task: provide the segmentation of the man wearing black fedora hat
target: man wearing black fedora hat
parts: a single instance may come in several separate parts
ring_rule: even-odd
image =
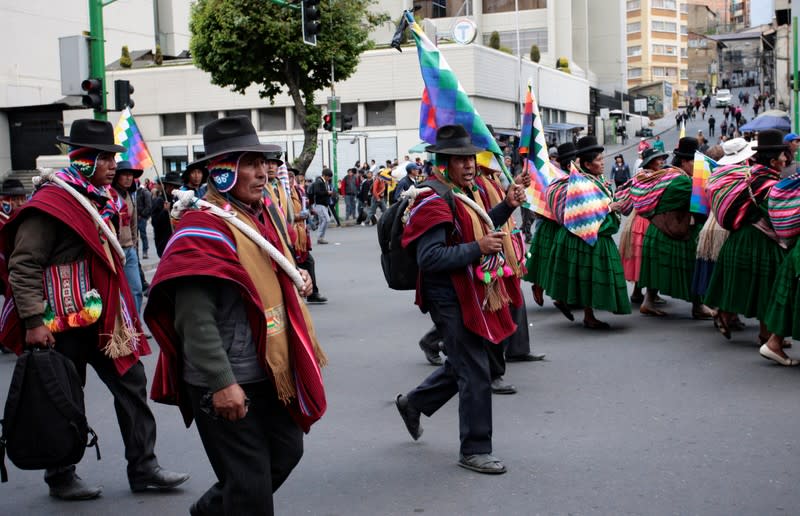
[[[155,275],[145,313],[147,323],[160,346],[159,372],[152,388],[155,400],[179,405],[188,425],[194,420],[217,480],[190,508],[190,515],[242,514],[273,515],[273,493],[282,485],[303,455],[303,433],[324,414],[326,403],[320,368],[327,362],[318,342],[309,313],[301,298],[312,291],[311,279],[305,271],[298,270],[271,197],[264,192],[268,179],[266,154],[281,150],[276,146],[261,143],[248,117],[227,117],[209,123],[202,129],[206,155],[201,161],[209,172],[208,191],[198,210],[196,197],[181,192],[172,213],[181,217]]]
[[[140,178],[144,170],[136,168],[128,161],[119,161],[116,167],[116,172],[110,191],[119,213],[119,226],[118,237],[120,244],[125,252],[125,265],[124,269],[136,306],[137,312],[141,311],[143,292],[139,268],[138,247],[138,224],[137,203],[134,198],[136,190],[134,180]]]
[[[410,435],[416,441],[421,435],[420,414],[431,416],[458,392],[461,447],[458,465],[481,473],[498,474],[506,472],[503,462],[492,454],[492,408],[491,371],[486,344],[497,346],[517,330],[508,305],[522,306],[519,283],[503,260],[504,233],[499,230],[525,198],[524,189],[516,184],[509,187],[504,200],[494,207],[490,207],[475,184],[476,154],[484,150],[474,145],[465,129],[459,125],[447,125],[437,129],[436,144],[425,149],[436,154],[434,179],[449,187],[455,207],[453,211],[447,201],[432,191],[419,192],[412,205],[404,230],[402,245],[415,251],[420,273],[415,301],[423,312],[429,312],[437,327],[441,329],[447,356],[445,363],[414,389],[396,397],[396,405]]]
[[[126,149],[114,143],[113,127],[107,121],[77,120],[72,125],[69,137],[57,137],[69,146],[70,167],[44,175],[44,181],[14,218],[0,230],[0,240],[7,253],[0,270],[7,282],[7,303],[13,302],[15,307],[0,334],[0,341],[19,353],[26,347],[51,347],[70,358],[84,381],[87,363],[91,365],[112,394],[124,444],[130,488],[135,492],[151,489],[171,489],[188,480],[187,474],[169,472],[160,468],[154,452],[157,425],[146,401],[147,379],[139,357],[150,353],[123,269],[124,253],[116,236],[120,214],[107,189],[117,172],[113,155]],[[51,496],[68,500],[96,498],[102,489],[85,484],[75,473],[75,466],[46,470],[45,477]],[[99,314],[78,306],[75,299],[87,302],[91,295],[101,298],[102,310]]]
[[[169,172],[159,179],[161,187],[161,196],[154,195],[152,205],[151,224],[153,228],[153,238],[157,254],[160,259],[168,242],[173,233],[173,228],[169,213],[171,208],[173,196],[173,191],[180,188],[183,184],[180,174],[176,172]]]
[[[26,199],[26,193],[21,180],[10,178],[3,181],[2,186],[0,186],[0,227],[7,222],[16,210],[23,205]]]

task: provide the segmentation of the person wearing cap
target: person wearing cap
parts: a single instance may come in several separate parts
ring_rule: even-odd
[[[190,508],[190,514],[274,514],[273,495],[300,460],[303,452],[303,434],[325,411],[326,403],[320,368],[326,362],[302,297],[311,293],[311,281],[305,270],[297,270],[292,253],[275,219],[271,197],[264,195],[268,175],[265,154],[281,150],[275,145],[261,144],[248,116],[219,118],[202,128],[206,154],[201,161],[210,173],[205,201],[195,208],[197,201],[180,193],[172,212],[180,219],[155,275],[145,313],[146,320],[161,350],[152,392],[154,400],[179,405],[187,426],[194,420],[217,480]]]
[[[709,319],[714,315],[692,292],[691,287],[696,257],[697,237],[702,225],[696,223],[700,215],[690,212],[693,166],[695,154],[699,146],[699,141],[691,136],[679,139],[678,147],[674,151],[673,166],[659,169],[644,169],[643,173],[634,177],[631,188],[631,196],[638,215],[647,218],[650,222],[643,240],[639,286],[648,288],[639,312],[645,315],[664,316],[665,312],[656,307],[656,295],[659,293],[687,301],[692,302],[692,316],[696,319]],[[667,157],[666,153],[648,154],[650,160]]]
[[[21,180],[10,178],[3,181],[0,187],[0,227],[8,221],[14,213],[17,210],[26,202],[26,193]]]
[[[30,200],[0,232],[0,241],[6,253],[0,264],[0,270],[7,285],[6,302],[15,306],[0,334],[0,341],[20,354],[25,347],[50,347],[71,359],[84,383],[87,363],[91,365],[112,394],[124,446],[130,488],[135,492],[151,489],[171,489],[187,480],[190,475],[170,472],[161,468],[155,455],[156,423],[146,399],[147,378],[140,357],[150,353],[123,267],[125,256],[117,237],[120,215],[108,189],[116,174],[115,153],[124,152],[126,148],[115,144],[112,124],[104,121],[82,119],[72,122],[69,137],[56,137],[69,146],[70,166],[45,176]],[[70,500],[89,499],[99,496],[103,489],[82,482],[73,465],[46,470],[45,480],[53,497]],[[97,293],[103,309],[98,314],[86,308],[77,313],[72,302],[64,303],[65,299],[83,298],[85,302]],[[63,281],[45,290],[43,279],[57,273]]]
[[[206,184],[208,176],[208,170],[202,165],[201,161],[196,161],[188,165],[186,169],[182,172],[181,177],[183,184],[181,188],[182,191],[193,190],[197,198],[203,198],[206,191]]]
[[[770,303],[775,291],[775,282],[778,271],[787,253],[786,244],[779,239],[767,214],[767,202],[770,191],[780,178],[780,171],[785,165],[788,145],[784,142],[782,132],[775,130],[765,130],[758,133],[757,144],[751,149],[755,151],[755,164],[749,171],[749,176],[742,173],[742,181],[748,181],[738,195],[728,193],[725,197],[725,203],[718,202],[717,193],[720,189],[718,179],[719,175],[712,174],[708,188],[711,200],[711,207],[722,226],[730,230],[730,235],[722,246],[709,282],[705,298],[707,304],[718,307],[717,321],[724,336],[730,339],[730,333],[725,331],[733,314],[741,314],[746,317],[754,317],[760,321],[759,340],[762,345],[759,351],[763,357],[784,366],[797,366],[800,361],[790,358],[783,349],[783,340],[774,338],[765,324]],[[724,191],[728,191],[728,186],[723,186]]]
[[[550,276],[547,268],[552,250],[554,238],[560,227],[561,222],[537,213],[535,230],[533,233],[527,255],[526,272],[522,279],[531,282],[533,298],[538,306],[542,306],[544,301],[544,294],[549,284]],[[567,142],[557,146],[558,165],[554,170],[559,177],[552,182],[556,185],[554,190],[565,181],[568,176],[564,171],[569,170],[570,164],[577,153],[575,143]],[[556,306],[568,310],[565,304],[555,299]],[[550,215],[555,216],[552,209]]]
[[[800,149],[800,136],[794,133],[788,133],[784,138],[784,143],[788,144],[787,160],[787,164],[781,172],[781,177],[787,177],[797,172],[798,166],[796,159],[798,149]]]
[[[173,192],[182,186],[183,182],[180,176],[177,172],[168,172],[160,181],[162,188],[163,197],[154,196],[153,209],[151,219],[151,224],[153,228],[153,238],[158,257],[161,257],[169,240],[173,233],[173,227],[170,215],[173,197]]]
[[[139,271],[138,246],[138,230],[137,203],[134,197],[136,190],[134,180],[139,178],[144,170],[135,168],[129,161],[121,161],[117,163],[115,176],[109,191],[119,214],[119,226],[118,239],[125,253],[125,262],[124,271],[134,299],[137,311],[141,311],[143,295],[142,283]]]
[[[406,165],[406,175],[400,180],[392,193],[392,202],[399,202],[401,194],[416,184],[419,179],[421,172],[421,167],[415,163],[411,162]]]
[[[445,125],[437,129],[436,142],[425,149],[436,154],[435,180],[449,187],[455,204],[455,214],[446,201],[431,190],[419,193],[411,207],[403,234],[402,245],[415,251],[419,269],[416,303],[423,312],[428,312],[442,332],[447,360],[414,390],[396,397],[396,405],[410,435],[415,441],[421,436],[420,415],[431,416],[458,392],[459,398],[460,466],[480,473],[499,474],[506,472],[504,463],[492,454],[492,406],[491,373],[486,341],[496,346],[517,330],[508,305],[522,306],[519,283],[510,272],[497,274],[503,267],[504,232],[495,229],[502,227],[525,198],[524,188],[516,184],[509,187],[503,202],[492,208],[486,206],[475,184],[476,154],[485,150],[473,144],[467,131],[461,125]]]
[[[604,179],[604,149],[594,136],[585,136],[577,141],[576,150],[578,172],[594,184],[599,192],[607,198],[609,209],[599,229],[597,241],[591,245],[562,225],[555,236],[547,268],[550,279],[547,285],[549,296],[559,301],[556,305],[569,320],[575,319],[568,309],[569,305],[582,307],[584,311],[583,327],[598,330],[610,329],[610,325],[596,318],[594,310],[604,310],[617,314],[630,314],[630,306],[619,253],[612,237],[620,228],[620,220],[610,187]],[[557,202],[550,202],[556,218],[563,220],[563,205],[559,207]],[[569,186],[568,179],[560,182],[563,192]],[[555,184],[548,187],[548,199],[554,191]]]

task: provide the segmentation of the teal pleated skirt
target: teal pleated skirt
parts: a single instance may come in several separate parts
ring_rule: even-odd
[[[526,262],[526,266],[527,272],[523,279],[532,283],[540,286],[547,290],[547,283],[549,283],[548,264],[552,250],[554,239],[560,227],[556,222],[546,218],[542,218],[539,223],[533,235],[528,252],[529,256]]]

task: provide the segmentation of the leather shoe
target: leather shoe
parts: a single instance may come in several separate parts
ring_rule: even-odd
[[[419,341],[419,347],[423,352],[427,361],[432,365],[437,366],[441,366],[444,362],[441,356],[437,345],[437,349],[432,349],[426,345],[423,341]]]
[[[182,473],[172,472],[165,470],[158,465],[149,472],[135,479],[130,479],[130,487],[133,492],[143,492],[151,489],[156,490],[170,490],[186,482],[191,476],[186,473]]]
[[[313,293],[306,298],[306,302],[309,304],[324,304],[328,302],[327,298],[323,296],[318,293]]]
[[[785,358],[771,350],[766,344],[761,346],[759,351],[760,355],[764,358],[772,361],[782,366],[792,367],[800,365],[800,361],[787,357]]]
[[[501,474],[507,471],[503,463],[500,459],[489,454],[463,455],[462,453],[458,463],[461,467],[484,474]]]
[[[506,362],[526,362],[541,361],[545,359],[545,354],[533,354],[529,353],[524,355],[515,355],[511,356],[507,355],[505,356]]]
[[[404,422],[407,429],[413,440],[418,440],[422,434],[423,430],[420,425],[420,412],[411,406],[406,396],[402,394],[398,394],[396,398],[396,406]]]
[[[49,492],[50,496],[63,500],[87,500],[97,498],[102,492],[102,487],[98,486],[90,486],[83,482],[81,478],[75,475],[69,481],[56,485],[50,486]]]
[[[494,394],[513,394],[517,393],[517,389],[514,385],[506,383],[502,377],[498,377],[491,382],[491,389]]]

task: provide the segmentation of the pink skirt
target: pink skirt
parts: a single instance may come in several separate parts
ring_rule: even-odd
[[[625,279],[628,281],[637,282],[640,275],[642,256],[642,251],[644,236],[650,224],[649,220],[634,214],[633,219],[630,225],[629,235],[622,235],[620,243],[620,251]]]

